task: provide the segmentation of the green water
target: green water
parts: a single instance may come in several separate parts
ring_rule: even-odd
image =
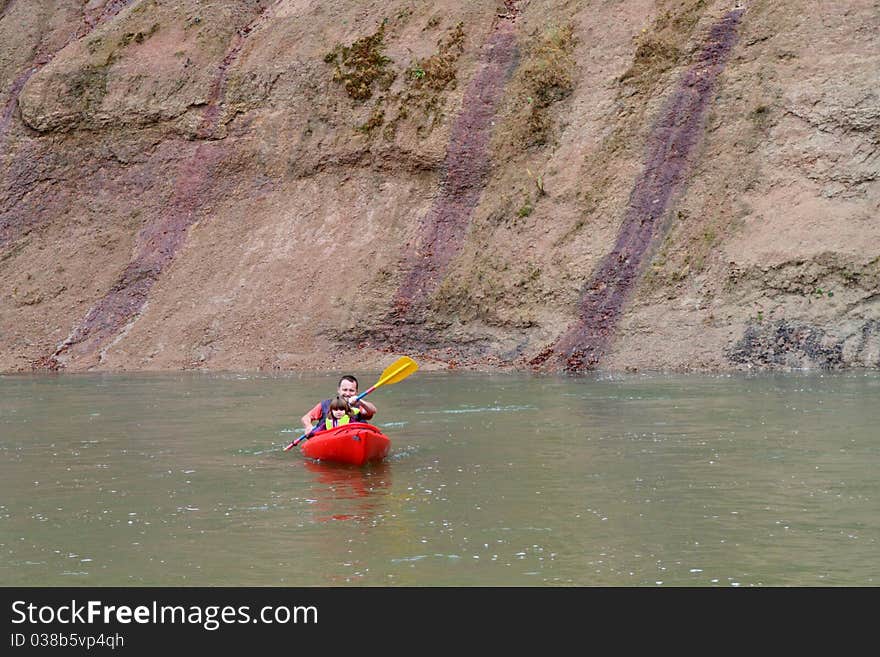
[[[419,372],[402,382],[380,388],[369,397],[380,409],[374,421],[392,439],[392,453],[383,464],[362,469],[314,463],[281,448],[300,432],[298,417],[335,389],[336,376],[231,374],[0,376],[0,586],[68,585],[487,586],[877,586],[880,580],[880,373],[746,376],[600,375],[579,379]],[[359,373],[364,390],[379,373]]]

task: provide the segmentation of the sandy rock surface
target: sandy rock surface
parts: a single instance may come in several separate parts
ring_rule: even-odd
[[[0,13],[0,372],[177,369],[381,369],[399,354],[411,355],[425,368],[560,370],[729,370],[880,366],[880,72],[880,15],[873,0],[716,2],[711,0],[347,2],[299,0],[89,0],[4,0]]]

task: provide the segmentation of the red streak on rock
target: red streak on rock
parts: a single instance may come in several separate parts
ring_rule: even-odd
[[[716,81],[736,40],[736,29],[744,9],[736,9],[726,14],[722,20],[711,28],[707,41],[692,67],[682,76],[672,97],[667,101],[648,139],[645,165],[632,190],[627,211],[613,249],[603,260],[586,285],[579,306],[580,319],[554,343],[530,362],[538,368],[551,361],[566,371],[574,373],[595,368],[605,354],[621,316],[623,307],[637,281],[645,254],[662,232],[662,221],[673,197],[683,187],[694,149],[703,131],[705,117]]]
[[[64,367],[64,360],[73,354],[81,357],[89,355],[105,347],[137,318],[147,300],[150,290],[173,259],[183,242],[213,184],[213,173],[225,154],[225,148],[218,142],[204,142],[199,144],[194,153],[182,166],[178,173],[172,198],[157,220],[138,235],[137,254],[108,293],[89,310],[85,317],[53,354],[39,358],[31,365],[35,369],[57,370]],[[228,70],[240,52],[245,38],[260,24],[268,19],[270,9],[264,8],[258,17],[237,32],[219,67],[211,89],[210,99],[197,131],[197,136],[208,139],[212,136],[219,120],[219,105],[224,93]]]
[[[81,27],[78,34],[73,38],[77,39],[81,38],[96,27],[111,18],[117,15],[121,10],[135,0],[110,0],[94,15],[85,14],[84,19],[84,27]]]
[[[31,68],[20,74],[15,80],[11,86],[9,91],[10,97],[6,104],[0,117],[0,138],[4,134],[16,107],[19,96],[25,84],[41,66],[34,64]]]
[[[273,6],[264,8],[258,17],[237,31],[227,52],[220,64],[210,90],[207,105],[201,122],[197,130],[197,138],[208,139],[212,138],[219,119],[226,88],[229,67],[236,61],[247,38],[253,31],[268,21],[275,7],[279,4],[281,0],[276,0]]]
[[[117,15],[120,11],[135,0],[111,0],[97,11],[90,14],[84,14],[80,22],[61,47],[51,52],[39,52],[26,70],[19,74],[13,82],[9,91],[9,98],[0,115],[0,148],[5,144],[7,131],[17,106],[20,93],[29,79],[43,67],[54,59],[57,53],[71,43],[86,36],[96,28]],[[28,193],[29,171],[30,166],[18,166],[25,169],[23,178],[19,179],[16,171],[6,171],[10,179],[10,189],[14,192],[0,209],[4,213],[0,218],[0,249],[5,248],[37,223],[34,216],[14,216],[11,211],[16,202]],[[13,3],[9,3],[4,13],[8,12]]]
[[[513,21],[503,20],[497,23],[495,30],[485,45],[480,65],[481,69],[474,77],[464,94],[461,112],[455,120],[442,169],[440,192],[434,204],[421,220],[417,245],[404,255],[402,266],[406,273],[393,299],[391,318],[394,323],[419,322],[415,312],[437,288],[449,263],[461,249],[473,211],[479,201],[489,169],[488,148],[494,116],[506,82],[515,64],[518,54]]]
[[[124,8],[135,0],[110,0],[95,14],[84,14],[81,22],[60,48],[50,53],[38,53],[31,65],[15,79],[10,89],[10,97],[0,115],[0,139],[4,134],[16,107],[20,93],[27,81],[69,44],[86,36],[101,24],[114,17]],[[4,14],[10,9],[12,2],[5,9]]]
[[[9,0],[3,7],[2,12],[0,12],[0,20],[11,10],[12,6],[16,4],[17,0]]]
[[[183,166],[179,173],[172,198],[156,222],[144,229],[138,237],[137,253],[108,293],[93,306],[79,325],[51,356],[40,360],[34,367],[57,369],[63,365],[60,358],[67,354],[86,355],[99,349],[113,338],[141,311],[151,289],[184,241],[188,230],[196,219],[202,203],[212,183],[212,172],[224,154],[221,145],[214,143],[201,143],[196,149],[194,154]]]

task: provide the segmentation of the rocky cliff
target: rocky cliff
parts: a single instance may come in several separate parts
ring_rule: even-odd
[[[545,371],[735,369],[880,367],[880,5],[877,0],[720,2],[709,0],[336,1],[332,0],[0,0],[0,371],[223,369],[379,369],[403,352],[430,368],[512,368]]]

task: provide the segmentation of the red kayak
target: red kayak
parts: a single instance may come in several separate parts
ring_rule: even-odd
[[[361,466],[368,462],[380,461],[386,457],[390,448],[390,440],[376,427],[370,424],[361,422],[353,422],[334,428],[321,431],[315,434],[301,445],[302,454],[306,457],[323,461],[330,461]]]

